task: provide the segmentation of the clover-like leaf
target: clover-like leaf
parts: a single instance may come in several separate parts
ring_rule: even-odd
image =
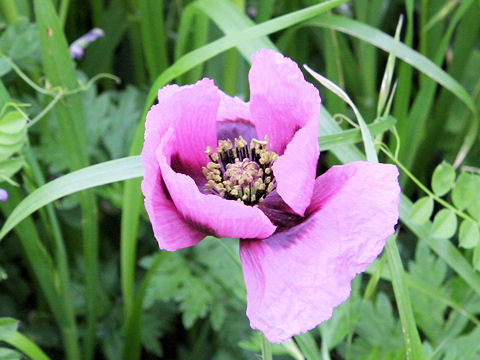
[[[442,238],[446,239],[451,238],[455,234],[457,226],[457,219],[455,214],[452,210],[448,209],[442,209],[435,215],[432,228],[432,236],[436,238]]]
[[[470,215],[478,221],[480,221],[480,176],[476,174],[471,174],[476,191],[474,191],[472,201],[467,207],[467,211],[468,211]]]
[[[455,180],[455,171],[451,165],[447,162],[443,162],[435,168],[432,178],[432,182],[431,183],[433,192],[439,196],[443,196],[449,192]]]
[[[417,224],[423,224],[427,222],[431,216],[433,212],[434,206],[434,202],[432,198],[428,196],[426,196],[417,200],[413,206],[412,205],[411,211],[409,215],[410,219]]]
[[[478,225],[474,222],[470,220],[466,219],[461,224],[459,231],[459,245],[464,248],[470,249],[476,247],[480,242],[480,234]]]
[[[465,172],[459,176],[457,180],[454,188],[452,192],[452,199],[454,204],[458,209],[462,210],[469,206],[475,197],[476,190],[475,185],[472,174]]]

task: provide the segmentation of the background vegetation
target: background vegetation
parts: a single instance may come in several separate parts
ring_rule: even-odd
[[[251,359],[261,352],[265,358],[288,359],[480,359],[480,275],[480,169],[478,120],[480,81],[479,0],[329,0],[195,0],[86,0],[1,0],[0,47],[0,179],[10,198],[0,205],[3,216],[0,249],[0,359],[18,359],[25,355],[33,359]],[[259,48],[274,48],[315,71],[306,78],[319,86],[323,100],[320,129],[321,168],[363,158],[396,163],[401,170],[402,198],[399,231],[367,273],[355,278],[351,298],[335,310],[334,317],[311,332],[277,346],[262,345],[262,337],[250,329],[245,314],[245,291],[238,261],[236,240],[207,239],[193,248],[171,253],[159,252],[143,207],[139,184],[142,171],[138,156],[143,142],[143,120],[159,88],[172,81],[186,85],[208,75],[227,93],[248,99],[247,77],[250,55]],[[89,46],[82,60],[72,60],[67,45],[96,26],[104,30],[106,36]],[[321,74],[343,89],[352,100],[355,110],[347,104],[346,94],[316,74]]]

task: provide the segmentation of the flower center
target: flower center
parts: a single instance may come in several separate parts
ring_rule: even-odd
[[[241,136],[238,138],[234,138],[234,145],[231,140],[219,140],[216,154],[211,147],[207,147],[206,152],[211,161],[202,170],[207,180],[205,192],[218,195],[228,199],[241,201],[248,205],[255,205],[263,201],[267,195],[275,189],[276,185],[272,169],[272,165],[278,158],[277,154],[267,150],[268,136],[266,136],[264,141],[252,139],[249,146],[244,138]]]

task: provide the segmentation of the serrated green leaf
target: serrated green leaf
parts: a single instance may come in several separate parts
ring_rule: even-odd
[[[389,299],[384,293],[380,292],[378,295],[375,303],[369,300],[364,303],[362,310],[361,319],[357,326],[356,332],[358,336],[354,340],[352,347],[352,358],[357,359],[366,359],[370,355],[372,351],[378,351],[378,356],[374,359],[390,359],[393,352],[400,352],[405,359],[404,345],[402,337],[400,322],[394,318],[392,306]]]
[[[423,224],[427,222],[431,216],[433,212],[434,206],[434,202],[432,198],[428,196],[426,196],[417,200],[414,204],[412,208],[409,216],[412,221],[417,224]]]
[[[480,234],[478,225],[474,222],[470,220],[466,219],[461,224],[459,231],[459,245],[464,248],[470,249],[476,247],[480,242]]]
[[[182,321],[184,325],[187,329],[192,327],[195,321],[199,318],[204,318],[206,315],[209,308],[209,305],[212,299],[210,293],[201,279],[193,277],[190,277],[184,284],[183,288],[176,294],[175,299],[181,302],[180,307],[181,311],[183,312]]]
[[[451,238],[455,234],[457,226],[457,219],[456,215],[452,210],[448,209],[442,209],[435,215],[432,228],[432,237],[446,239]]]
[[[452,192],[452,199],[454,204],[458,209],[462,210],[469,206],[472,201],[475,197],[475,191],[480,191],[480,189],[476,189],[472,174],[465,172],[459,176],[457,180],[454,188]]]
[[[473,196],[474,194],[472,201],[468,207],[467,205],[467,210],[471,216],[475,218],[478,221],[480,221],[480,175],[475,174],[471,174],[473,181],[475,190]]]
[[[411,297],[416,323],[429,340],[434,341],[441,337],[444,321],[444,313],[448,306],[417,290],[411,289]],[[441,288],[447,274],[448,268],[444,261],[433,254],[425,242],[418,242],[415,254],[415,261],[409,263],[410,276],[423,282],[427,283],[432,287],[437,289]]]
[[[455,180],[455,171],[451,165],[447,162],[443,162],[435,168],[432,178],[432,189],[435,194],[439,196],[442,196],[449,192]]]

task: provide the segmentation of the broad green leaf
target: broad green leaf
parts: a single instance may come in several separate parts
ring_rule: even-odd
[[[474,184],[475,191],[474,192],[472,201],[468,207],[467,205],[467,210],[471,216],[475,218],[478,221],[480,221],[480,175],[476,174],[472,174],[472,177]]]
[[[411,221],[417,224],[423,224],[427,222],[431,216],[433,212],[434,206],[434,202],[432,198],[428,196],[426,196],[417,200],[412,207],[409,217]]]
[[[447,162],[443,162],[435,168],[432,178],[432,184],[431,182],[433,192],[438,196],[442,196],[449,192],[455,180],[455,171],[451,165]]]
[[[78,192],[82,190],[115,182],[138,177],[143,176],[143,170],[139,155],[130,157],[114,160],[91,166],[78,170],[56,179],[42,186],[29,195],[13,210],[0,231],[0,241],[4,238],[7,233],[21,221],[31,214],[47,204],[52,202],[64,196]]]
[[[459,231],[459,245],[464,248],[470,249],[476,247],[480,242],[480,238],[479,225],[474,222],[467,219],[462,221]]]
[[[452,192],[452,199],[455,206],[460,210],[462,210],[469,206],[472,201],[475,197],[475,192],[480,190],[475,188],[475,185],[472,174],[465,172],[458,177],[454,188]]]
[[[457,226],[457,219],[456,215],[452,210],[448,209],[442,209],[435,215],[432,228],[432,236],[435,238],[446,239],[451,238],[455,234]]]

